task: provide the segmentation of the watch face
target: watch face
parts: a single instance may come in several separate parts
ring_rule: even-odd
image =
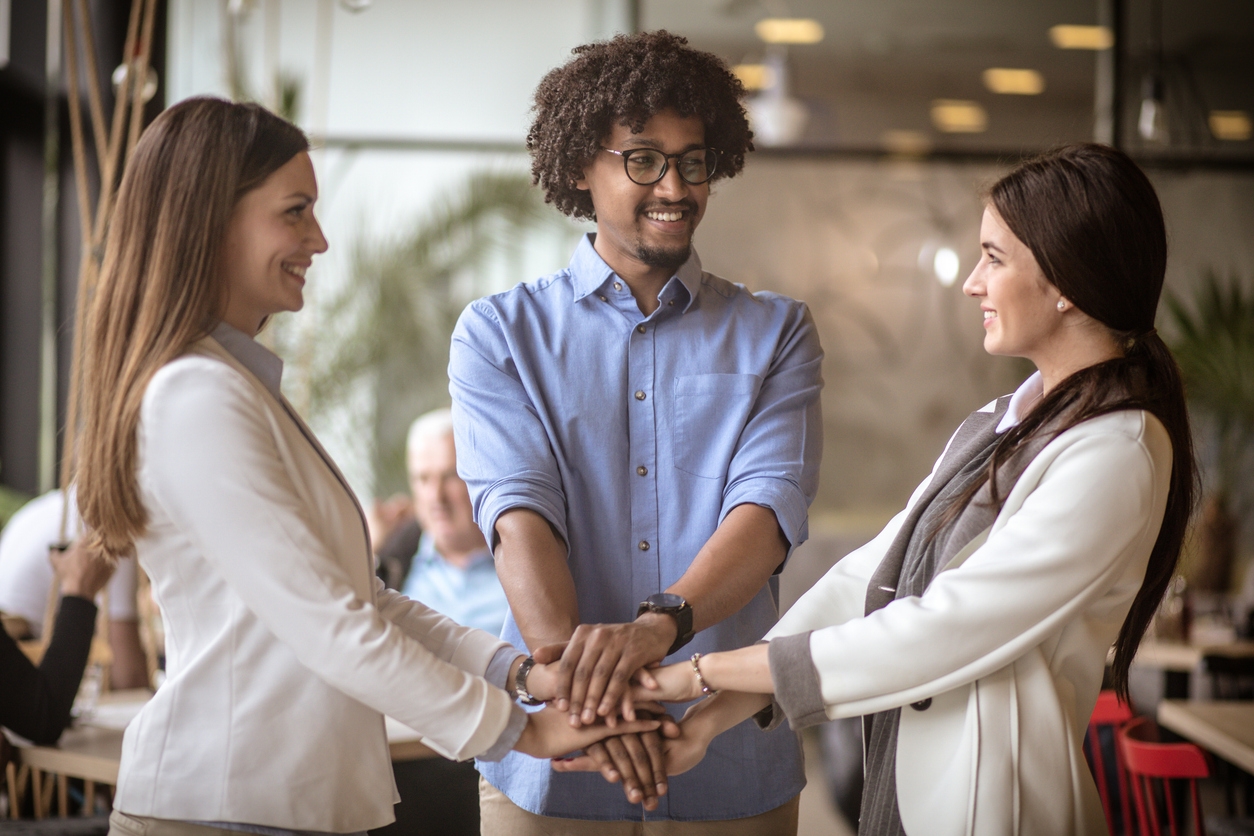
[[[685,602],[682,596],[671,593],[658,593],[649,596],[648,603],[656,608],[669,609],[678,609],[682,607]]]

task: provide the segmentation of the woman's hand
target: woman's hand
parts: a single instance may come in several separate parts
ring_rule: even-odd
[[[635,734],[656,731],[662,724],[656,720],[620,721],[615,729],[603,723],[582,726],[577,728],[570,725],[567,715],[547,705],[543,710],[529,714],[527,724],[514,748],[518,751],[536,758],[552,759],[582,749],[612,735]]]
[[[698,707],[694,706],[688,710],[680,724],[680,736],[667,741],[665,749],[666,759],[665,769],[667,776],[681,774],[693,768],[704,758],[712,738],[705,735],[707,727],[694,723],[688,723],[689,718]]]
[[[60,580],[62,595],[78,596],[91,600],[108,583],[117,565],[97,552],[88,550],[85,536],[63,548],[55,546],[50,549],[49,555],[54,571]]]
[[[700,698],[703,694],[690,661],[685,661],[666,666],[641,670],[632,680],[632,698],[639,701],[652,700],[667,702],[686,702]]]

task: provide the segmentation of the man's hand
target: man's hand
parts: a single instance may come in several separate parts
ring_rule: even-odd
[[[608,717],[620,710],[628,720],[634,717],[629,686],[632,675],[640,668],[663,659],[677,635],[677,626],[673,618],[664,614],[646,613],[630,624],[579,625],[562,653],[558,676],[556,708],[570,712],[572,725],[594,723],[598,717]]]
[[[658,797],[666,794],[668,788],[666,778],[666,746],[668,741],[680,735],[680,727],[656,705],[651,710],[637,709],[637,717],[654,716],[662,721],[661,728],[656,731],[610,737],[599,743],[584,748],[583,755],[574,758],[553,761],[552,768],[560,772],[599,771],[609,783],[622,783],[625,796],[629,803],[642,803],[646,810],[656,810]]]
[[[578,728],[572,728],[561,714],[553,709],[546,708],[527,715],[527,723],[514,748],[518,751],[536,758],[554,758],[592,745],[614,732],[607,726],[603,724]],[[637,721],[625,723],[622,730],[633,733],[651,732],[660,727],[659,721],[643,718]]]

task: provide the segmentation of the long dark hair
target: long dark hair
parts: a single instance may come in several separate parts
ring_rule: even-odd
[[[1003,502],[996,485],[996,470],[1032,439],[1045,434],[1056,435],[1086,420],[1119,410],[1140,409],[1157,416],[1171,438],[1173,462],[1165,513],[1142,584],[1121,627],[1115,646],[1112,677],[1115,690],[1127,699],[1129,665],[1173,575],[1193,507],[1197,479],[1182,380],[1173,356],[1154,329],[1154,319],[1164,278],[1168,250],[1161,207],[1151,182],[1129,157],[1115,149],[1095,144],[1078,144],[1060,148],[1023,163],[993,185],[987,198],[1012,233],[1030,249],[1046,278],[1081,311],[1110,328],[1124,349],[1124,355],[1077,371],[1056,385],[1020,424],[1008,431],[996,446],[984,476],[954,503],[957,510],[972,501],[983,483],[988,481],[995,504]]]
[[[254,104],[238,104],[214,98],[191,98],[164,111],[143,134],[124,173],[107,242],[99,284],[93,298],[78,301],[91,306],[87,312],[83,374],[76,379],[82,422],[75,479],[82,517],[91,526],[93,542],[111,557],[128,555],[148,524],[137,481],[137,429],[144,390],[154,373],[212,329],[226,302],[218,267],[221,244],[237,201],[309,145],[300,129]]]

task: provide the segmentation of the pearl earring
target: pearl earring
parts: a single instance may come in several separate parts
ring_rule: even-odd
[[[1057,303],[1057,308],[1059,312],[1064,312],[1066,308],[1066,304],[1065,300],[1060,299]]]

